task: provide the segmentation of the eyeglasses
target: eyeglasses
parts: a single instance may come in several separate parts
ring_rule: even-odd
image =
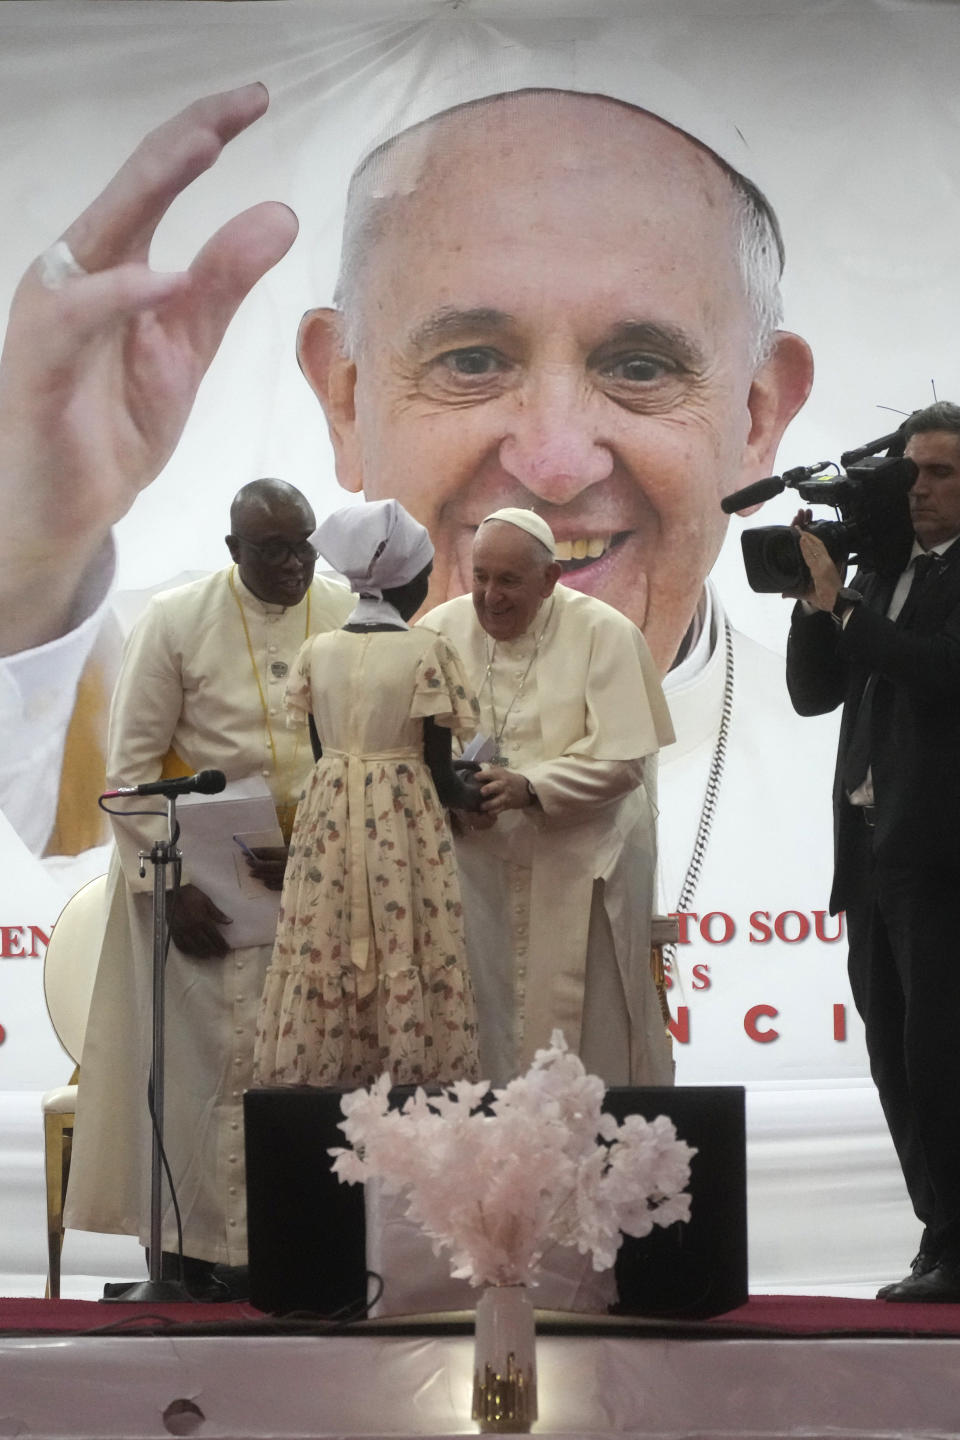
[[[236,535],[236,539],[241,540],[260,555],[269,566],[281,566],[292,556],[306,566],[315,563],[318,553],[308,541],[291,542],[276,537],[261,543],[255,542],[241,535]]]

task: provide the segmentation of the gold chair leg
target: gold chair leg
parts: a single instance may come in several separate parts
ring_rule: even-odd
[[[667,997],[665,969],[662,945],[655,943],[651,945],[651,953],[650,957],[651,971],[657,993],[662,1019],[665,1027],[669,1027],[672,1018]]]
[[[47,1112],[44,1117],[45,1160],[47,1215],[48,1272],[45,1294],[48,1298],[60,1298],[61,1258],[64,1233],[63,1226],[63,1211],[71,1158],[74,1117],[72,1113]]]

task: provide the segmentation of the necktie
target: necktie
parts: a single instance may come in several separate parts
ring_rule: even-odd
[[[913,579],[902,608],[897,618],[897,623],[902,623],[903,619],[913,613],[919,599],[942,563],[942,558],[938,553],[931,551],[918,554],[912,561]]]

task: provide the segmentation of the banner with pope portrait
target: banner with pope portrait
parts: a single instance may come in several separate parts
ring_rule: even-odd
[[[789,602],[747,586],[738,539],[745,525],[789,523],[799,503],[789,490],[755,515],[727,520],[719,501],[755,479],[827,460],[893,430],[913,408],[960,396],[960,368],[951,323],[960,289],[954,249],[960,223],[955,61],[960,21],[948,5],[857,0],[773,8],[756,0],[518,0],[368,0],[360,9],[344,0],[13,4],[0,12],[0,181],[8,220],[0,237],[0,290],[8,307],[21,275],[103,188],[144,134],[202,95],[261,80],[270,108],[170,205],[149,253],[156,271],[181,270],[228,218],[266,199],[288,205],[300,221],[297,241],[243,301],[202,383],[181,440],[159,476],[134,499],[70,603],[70,625],[91,627],[80,665],[51,651],[25,717],[16,684],[0,669],[0,1147],[45,1089],[68,1078],[41,996],[44,941],[65,898],[106,864],[108,837],[96,804],[110,686],[125,636],[151,592],[224,565],[229,503],[242,483],[272,474],[299,486],[321,517],[342,503],[394,495],[428,526],[437,549],[431,603],[470,589],[469,543],[480,518],[501,505],[532,505],[552,523],[568,584],[606,599],[640,625],[661,668],[678,738],[659,763],[660,913],[680,916],[668,989],[678,1084],[746,1084],[751,1099],[751,1274],[767,1288],[826,1286],[879,1273],[911,1252],[913,1222],[872,1088],[846,975],[843,918],[828,915],[832,851],[830,803],[837,716],[801,720],[791,711],[782,674]],[[36,605],[28,575],[45,553],[16,492],[14,445],[0,470],[9,574],[28,576],[7,604]],[[847,1276],[821,1256],[812,1218],[827,1196],[848,1229]],[[876,1207],[869,1238],[834,1190],[841,1173]],[[22,1183],[40,1194],[38,1116],[36,1154]],[[782,239],[782,320],[775,311]],[[794,1241],[783,1249],[784,1204]]]

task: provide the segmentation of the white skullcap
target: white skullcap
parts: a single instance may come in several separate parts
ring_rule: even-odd
[[[547,522],[533,510],[514,507],[504,507],[485,517],[478,529],[492,521],[500,521],[517,527],[534,537],[547,549],[552,559],[556,558],[555,536]]]
[[[765,196],[766,184],[757,158],[732,118],[711,105],[698,85],[649,58],[657,26],[649,16],[557,15],[547,23],[535,14],[470,13],[467,4],[448,7],[428,20],[410,63],[416,66],[386,124],[382,111],[376,122],[377,128],[364,139],[356,170],[383,144],[427,120],[470,103],[513,92],[536,90],[570,92],[613,99],[659,118],[705,147],[752,186],[768,213],[779,241],[775,212]]]
[[[396,499],[387,499],[344,508],[334,512],[324,520],[310,538],[310,542],[332,567],[349,581],[353,592],[379,596],[383,590],[402,586],[419,574],[433,558],[434,548],[426,528],[412,517]]]

